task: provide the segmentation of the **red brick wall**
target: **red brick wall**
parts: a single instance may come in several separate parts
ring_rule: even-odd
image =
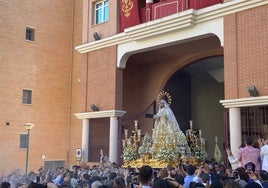
[[[19,149],[19,139],[20,133],[27,133],[22,124],[29,122],[36,124],[31,131],[30,141],[29,170],[36,170],[44,163],[40,156],[44,154],[47,160],[61,159],[66,160],[68,151],[68,133],[70,110],[70,74],[72,58],[72,16],[73,6],[72,1],[67,1],[63,3],[60,1],[50,1],[46,0],[33,3],[32,1],[13,1],[5,0],[0,3],[1,8],[0,15],[1,24],[0,31],[0,36],[1,40],[0,47],[1,54],[0,61],[0,126],[0,175],[8,173],[13,170],[17,169],[21,169],[24,174],[25,165],[26,151]],[[32,100],[32,105],[22,105],[22,88],[31,89],[33,93]],[[35,42],[30,42],[25,41],[25,34],[26,26],[31,26],[35,28]],[[6,126],[7,121],[10,125]]]
[[[71,123],[69,135],[69,151],[68,155],[69,165],[77,164],[76,157],[76,148],[81,148],[82,137],[82,120],[77,119],[74,115],[76,113],[85,112],[86,100],[86,96],[84,84],[86,79],[86,75],[82,73],[86,68],[87,65],[85,61],[87,56],[82,55],[74,49],[74,47],[83,44],[83,26],[82,28],[83,20],[83,14],[84,0],[75,0],[74,13],[74,18],[73,39],[73,56],[72,75],[71,79],[72,79],[71,95],[71,100],[70,119]]]
[[[268,73],[267,75],[268,67],[267,61],[268,57],[267,48],[268,50],[268,31],[266,26],[268,22],[267,11],[268,6],[265,6],[248,10],[224,17],[224,54],[225,76],[225,99],[231,99],[249,97],[247,90],[247,85],[255,85],[262,96],[268,94]]]
[[[92,111],[90,108],[90,104],[93,103],[101,110],[111,110],[115,109],[116,96],[115,95],[119,92],[116,90],[117,86],[116,81],[121,80],[123,78],[118,78],[116,68],[117,70],[116,63],[116,46],[112,46],[114,47],[109,47],[104,49],[95,51],[88,53],[88,72],[87,95],[87,110]],[[117,98],[117,102],[120,104],[121,103]],[[123,109],[119,105],[118,108]],[[117,72],[120,74],[120,71]],[[121,92],[123,91],[118,91]]]

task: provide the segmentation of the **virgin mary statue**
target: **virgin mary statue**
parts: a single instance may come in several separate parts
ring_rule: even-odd
[[[169,106],[169,104],[165,99],[164,101],[163,99],[159,101],[159,107],[158,111],[156,115],[154,115],[154,126],[153,133],[152,137],[154,145],[153,144],[154,155],[159,155],[159,153],[170,153],[167,151],[173,152],[174,155],[178,157],[179,155],[181,156],[187,154],[189,151],[188,143],[185,135],[181,130],[173,112]]]
[[[165,100],[161,100],[159,103],[159,108],[157,113],[154,117],[155,121],[155,128],[159,131],[163,131],[165,130],[161,130],[162,129],[166,129],[167,129],[168,133],[172,133],[174,131],[181,131],[178,123],[175,117],[173,112],[169,106],[169,105]],[[160,127],[162,128],[160,130],[158,129],[160,128]]]

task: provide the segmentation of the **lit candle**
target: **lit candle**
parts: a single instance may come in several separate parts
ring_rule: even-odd
[[[203,138],[201,138],[201,145],[204,146],[205,144],[205,139]]]
[[[201,138],[201,134],[202,134],[200,129],[199,131],[199,135]]]
[[[192,126],[193,121],[192,120],[188,121],[190,122],[190,129],[192,129],[192,128],[193,124]]]
[[[128,130],[127,129],[123,130],[125,131],[125,136],[127,139],[128,134]]]
[[[140,138],[141,134],[141,130],[140,129],[136,130],[138,131],[138,138]]]
[[[134,121],[135,125],[135,130],[137,130],[138,125],[138,121],[136,120]]]
[[[126,141],[124,140],[122,140],[123,144],[123,147],[125,147],[126,143]]]

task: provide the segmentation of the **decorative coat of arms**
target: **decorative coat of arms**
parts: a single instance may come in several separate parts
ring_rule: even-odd
[[[128,17],[132,14],[130,12],[133,8],[134,4],[132,0],[122,0],[121,7],[122,11],[126,17]]]

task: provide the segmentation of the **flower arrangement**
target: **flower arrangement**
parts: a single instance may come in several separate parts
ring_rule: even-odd
[[[122,156],[124,161],[133,161],[137,159],[138,159],[138,155],[136,150],[133,148],[130,147],[126,148],[123,152],[123,156]]]
[[[166,162],[173,161],[177,160],[177,156],[173,148],[167,148],[164,147],[160,148],[160,149],[157,155],[157,159],[160,161],[164,161]]]
[[[193,154],[198,160],[202,161],[206,159],[207,155],[206,151],[200,147],[196,147],[193,152]]]
[[[152,140],[148,133],[146,133],[143,140],[143,144],[140,148],[139,146],[138,152],[140,155],[149,154],[152,152],[150,151],[152,146]]]
[[[182,145],[188,145],[187,138],[186,137],[182,131],[178,131],[176,134],[176,138],[178,142],[179,140],[180,144],[180,145],[184,144]]]

